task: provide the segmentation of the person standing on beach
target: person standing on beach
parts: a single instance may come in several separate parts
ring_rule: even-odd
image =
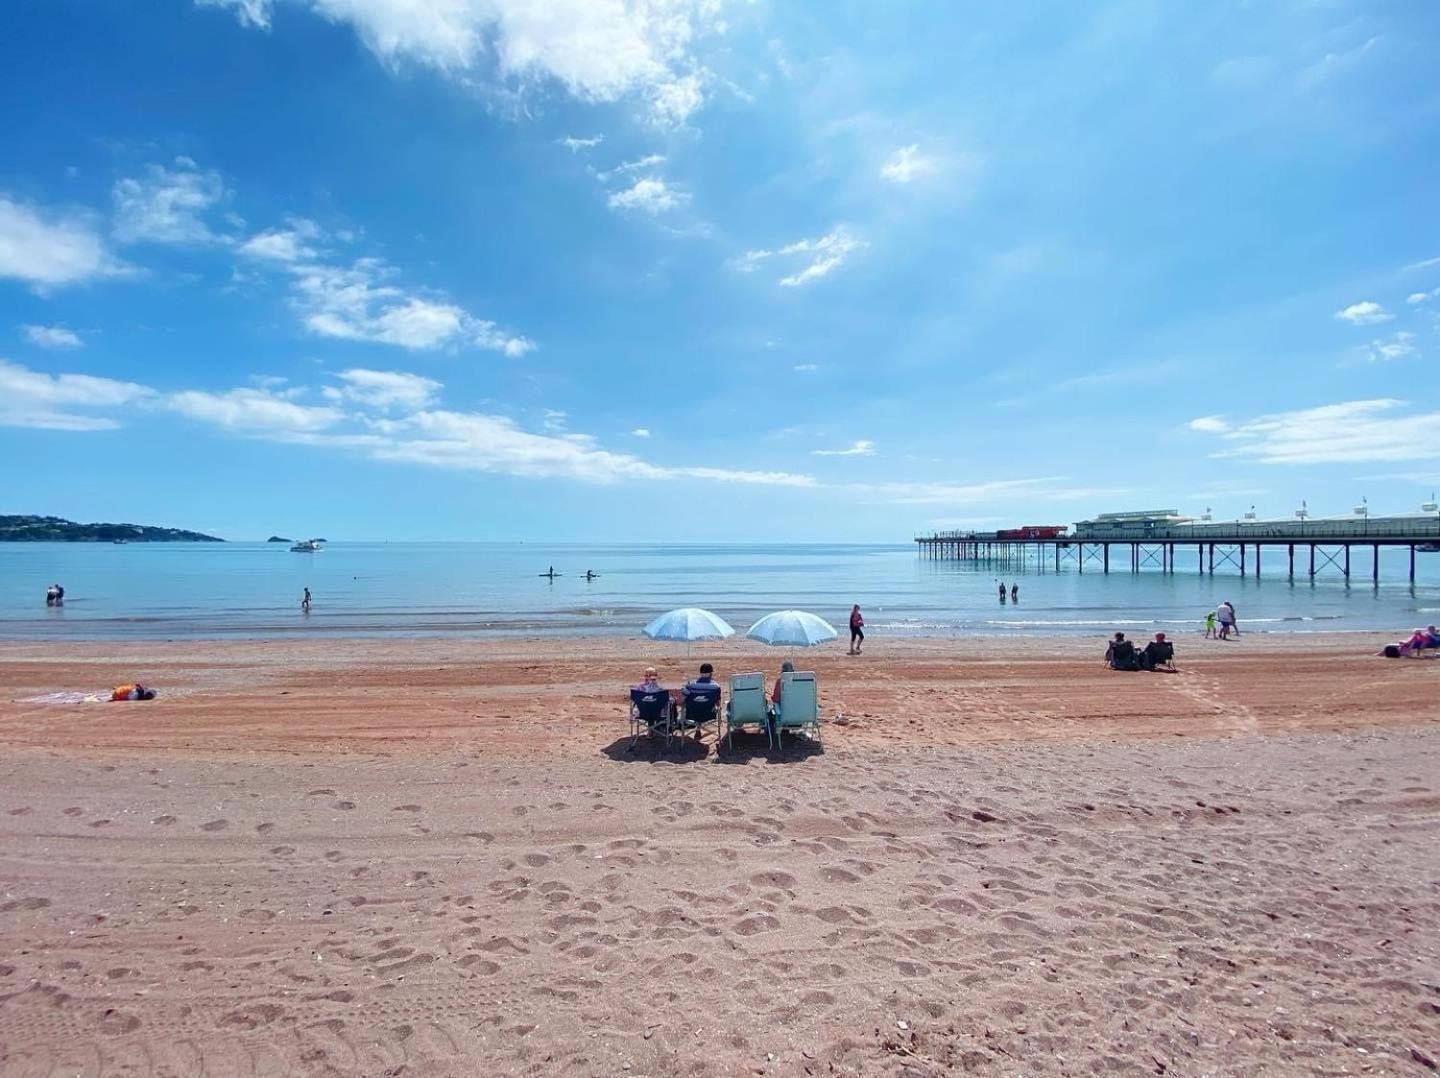
[[[1011,585],[1010,592],[1010,602],[1018,604],[1018,591],[1019,593],[1018,583],[1016,583]]]
[[[1228,640],[1234,626],[1234,613],[1233,608],[1228,601],[1223,601],[1216,610],[1216,614],[1219,623],[1219,627],[1216,639],[1221,640]]]
[[[310,589],[306,585],[303,590],[303,595],[301,605],[302,612],[309,614],[311,608],[312,598]]]
[[[849,619],[849,625],[851,638],[849,655],[860,655],[864,637],[863,629],[864,621],[858,604],[853,604]]]
[[[1217,636],[1217,616],[1215,610],[1208,611],[1204,618],[1204,638],[1209,639]]]
[[[999,600],[1002,604],[1006,602],[1007,594],[1006,586],[1003,581],[999,581],[998,586]]]
[[[1230,632],[1236,636],[1240,635],[1240,631],[1238,627],[1238,622],[1234,606],[1230,601],[1226,600],[1223,605],[1228,611],[1228,620]],[[1222,621],[1225,619],[1222,614]]]

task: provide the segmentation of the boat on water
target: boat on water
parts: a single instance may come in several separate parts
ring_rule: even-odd
[[[1417,552],[1430,553],[1440,553],[1440,542],[1435,543],[1427,543],[1419,545],[1415,548]]]
[[[323,541],[318,539],[299,540],[291,546],[290,552],[313,553],[323,550]]]
[[[126,545],[129,543],[129,539],[120,538],[115,539],[111,540],[112,544],[117,545]]]

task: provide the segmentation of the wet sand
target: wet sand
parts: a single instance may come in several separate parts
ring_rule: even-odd
[[[609,639],[207,642],[0,646],[0,1074],[1091,1074],[1426,1074],[1440,1052],[1440,662],[1372,659],[1381,640],[1348,636],[1180,642],[1179,675],[1106,672],[1089,641],[874,641],[858,659],[835,647],[799,657],[820,674],[825,750],[801,743],[774,754],[754,735],[731,751],[627,749],[622,688],[650,661],[677,682],[684,648]],[[154,703],[47,705],[15,701],[53,691],[90,691],[137,677],[162,689]],[[785,653],[733,642],[703,650],[723,673],[775,668]]]

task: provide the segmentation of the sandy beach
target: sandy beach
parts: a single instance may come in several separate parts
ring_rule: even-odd
[[[0,1075],[944,1074],[1433,1074],[1440,1041],[1440,662],[1376,660],[1379,638],[1335,635],[1180,641],[1178,675],[1106,672],[1093,641],[875,640],[858,659],[835,647],[799,657],[820,675],[825,744],[772,753],[754,736],[731,752],[628,750],[623,690],[652,661],[671,685],[687,670],[683,648],[612,639],[445,639],[3,645],[0,653]],[[162,691],[154,703],[66,705],[20,702],[43,693],[96,690],[138,677]],[[785,653],[734,642],[691,652],[729,672],[775,669]]]

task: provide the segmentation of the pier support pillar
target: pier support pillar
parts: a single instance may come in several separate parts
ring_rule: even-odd
[[[1347,542],[1344,546],[1344,574],[1348,583],[1350,576],[1351,567],[1350,563],[1351,545]]]
[[[1413,586],[1415,579],[1415,560],[1416,546],[1412,543],[1409,548],[1409,581]]]
[[[1242,578],[1246,576],[1246,546],[1242,541],[1239,545],[1240,562],[1239,567]]]
[[[1102,555],[1103,573],[1109,574],[1109,564],[1110,546],[1109,542],[1102,544]]]
[[[1197,566],[1199,574],[1203,576],[1204,572],[1204,549],[1203,544],[1197,543]]]
[[[1294,543],[1288,544],[1288,576],[1293,581],[1294,569]]]
[[[1373,545],[1373,564],[1372,583],[1378,586],[1379,580],[1379,567],[1380,547],[1378,543]]]
[[[1316,571],[1315,561],[1316,553],[1316,546],[1313,542],[1310,546],[1310,558],[1309,575],[1313,581]]]
[[[1214,553],[1215,545],[1213,542],[1209,544],[1209,572],[1213,577],[1214,567]]]
[[[1255,553],[1255,575],[1257,580],[1259,580],[1261,576],[1261,544],[1257,543]]]

